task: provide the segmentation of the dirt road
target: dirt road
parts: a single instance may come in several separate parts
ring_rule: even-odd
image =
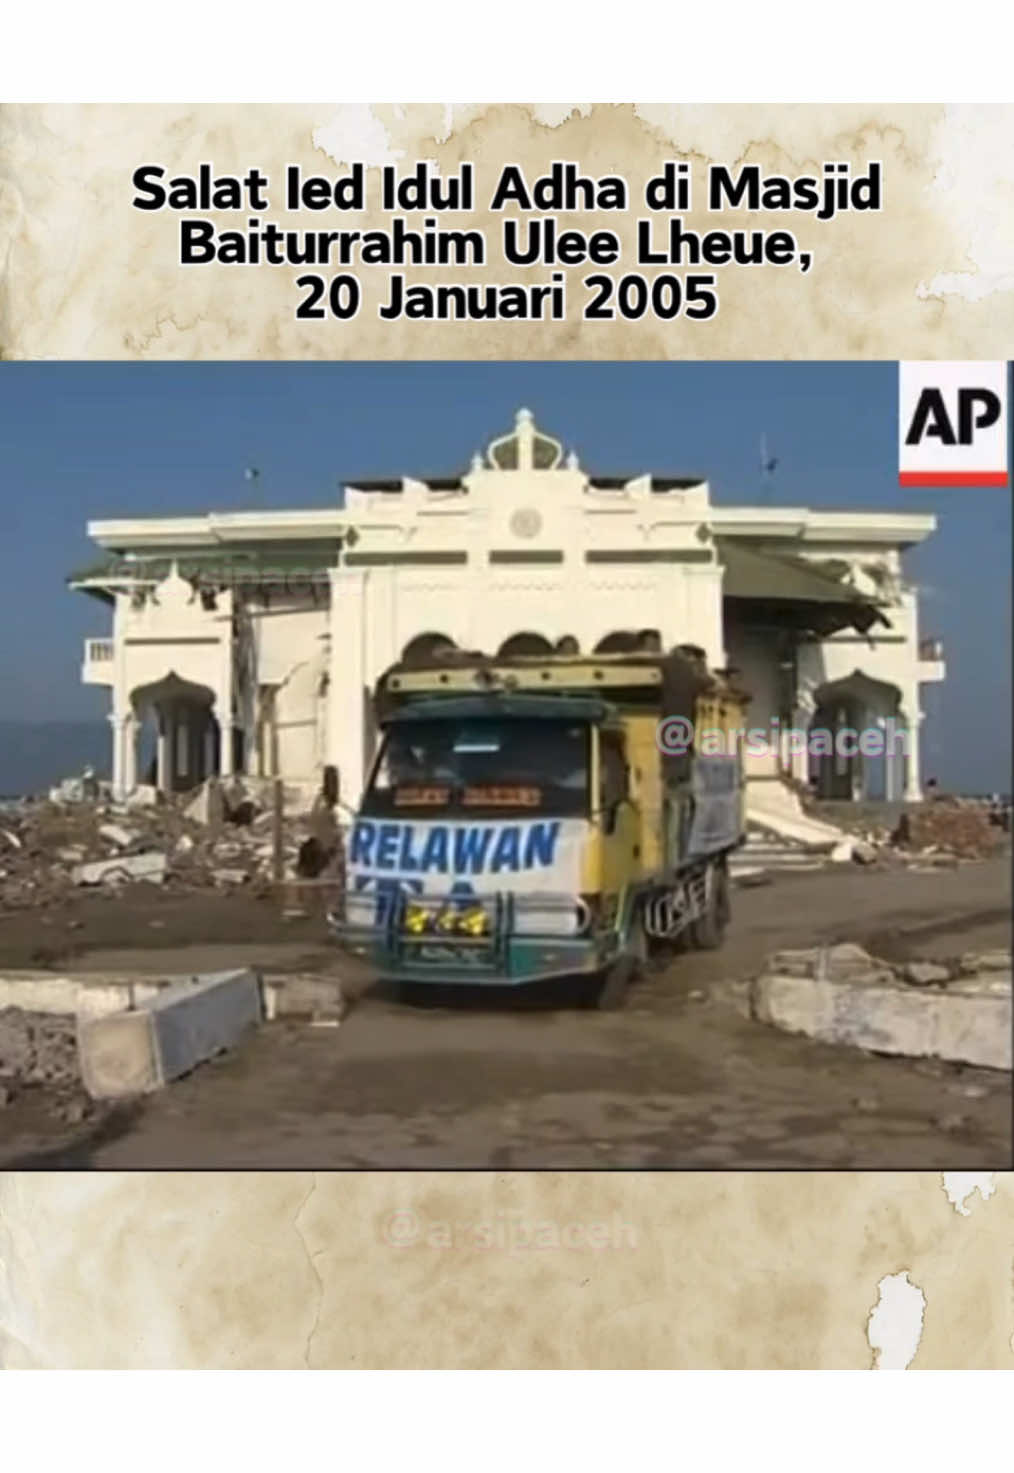
[[[966,950],[1010,945],[1010,860],[1001,858],[936,873],[853,869],[777,876],[769,886],[737,892],[733,927],[722,952],[691,955],[635,987],[622,1013],[600,1014],[559,1005],[560,997],[472,994],[449,1001],[423,992],[410,1004],[369,988],[339,1029],[299,1024],[267,1025],[244,1046],[138,1105],[109,1112],[84,1132],[59,1134],[26,1099],[0,1113],[0,1166],[86,1168],[730,1168],[1000,1169],[1011,1166],[1011,1076],[990,1071],[867,1055],[781,1034],[745,1016],[745,982],[772,949],[851,939],[886,957],[954,956]],[[190,917],[171,896],[116,901],[119,923],[76,927],[74,967],[172,969],[255,962],[277,972],[336,965],[314,919],[281,924],[261,902],[210,898]],[[0,958],[26,943],[7,931]]]

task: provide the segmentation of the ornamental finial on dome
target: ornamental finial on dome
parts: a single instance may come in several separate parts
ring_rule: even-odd
[[[515,423],[513,432],[494,440],[488,447],[487,456],[491,467],[498,470],[513,470],[526,471],[555,469],[559,467],[563,452],[562,443],[537,428],[532,412],[526,408],[520,408],[515,415]]]

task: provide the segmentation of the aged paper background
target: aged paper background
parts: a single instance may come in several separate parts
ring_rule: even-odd
[[[864,1368],[884,1358],[887,1367],[1000,1368],[1014,1366],[1014,1181],[1008,1176],[955,1181],[930,1174],[304,1174],[7,1174],[0,1179],[0,1365],[75,1367],[485,1367]],[[874,1318],[882,1281],[902,1275],[902,1308]],[[601,1247],[568,1248],[572,1228],[602,1224]]]
[[[10,107],[0,110],[0,356],[11,358],[351,358],[1010,357],[1014,338],[1014,109],[987,107],[378,106],[302,105],[287,107]],[[917,1174],[299,1174],[29,1175],[0,1175],[0,1366],[339,1367],[343,1366],[1014,1367],[1014,1176]],[[485,181],[507,160],[536,175],[554,159],[575,159],[590,173],[624,172],[634,193],[668,156],[794,172],[817,170],[824,159],[884,162],[885,212],[793,225],[817,258],[813,272],[723,272],[721,313],[712,324],[380,324],[370,295],[353,323],[297,324],[289,270],[213,268],[179,272],[172,217],[130,210],[130,172],[143,161],[190,173],[202,159],[229,173],[257,164],[276,175],[287,161],[327,175],[343,163],[436,160],[444,173],[471,157]],[[564,221],[617,227],[629,242],[632,216]],[[382,223],[379,215],[343,221],[360,229]]]
[[[0,354],[11,357],[112,358],[570,358],[769,357],[1006,358],[1014,338],[1014,108],[903,106],[688,107],[676,105],[572,107],[303,105],[231,107],[49,106],[0,108]],[[820,173],[821,162],[882,160],[885,184],[882,214],[848,214],[823,224],[806,216],[691,213],[690,226],[792,228],[817,259],[806,277],[793,268],[745,268],[720,271],[721,311],[711,323],[581,323],[572,308],[584,296],[575,271],[567,324],[379,322],[375,314],[379,293],[386,293],[386,269],[373,268],[360,315],[349,323],[294,321],[296,268],[176,265],[177,225],[172,212],[143,213],[130,207],[132,171],[141,163],[161,163],[171,176],[210,161],[223,174],[258,165],[272,176],[268,217],[293,228],[374,228],[388,221],[376,208],[365,215],[283,214],[280,184],[285,163],[328,176],[355,159],[375,166],[433,159],[445,176],[469,158],[477,164],[479,212],[444,219],[458,228],[496,224],[484,207],[502,164],[519,163],[531,181],[555,160],[574,160],[589,174],[623,173],[639,207],[644,181],[672,156],[692,159],[698,181],[708,163],[755,163],[768,172]],[[415,270],[419,280],[525,279],[524,268],[504,268],[496,252],[485,270]],[[636,208],[626,214],[561,216],[562,225],[608,225],[620,231],[629,270]],[[219,215],[221,228],[243,226],[245,214]],[[550,273],[538,266],[526,274],[543,281]]]

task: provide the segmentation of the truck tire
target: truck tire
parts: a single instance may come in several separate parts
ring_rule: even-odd
[[[722,945],[730,916],[730,903],[728,875],[724,860],[710,866],[707,887],[706,912],[689,926],[689,933],[692,946],[699,950],[716,950]]]
[[[594,1005],[598,1011],[613,1011],[622,1008],[630,982],[643,975],[647,961],[647,939],[639,907],[632,916],[628,930],[627,943],[622,953],[614,960],[598,983],[593,994]]]

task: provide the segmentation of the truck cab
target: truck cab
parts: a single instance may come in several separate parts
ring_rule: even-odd
[[[376,695],[381,741],[347,842],[345,910],[330,923],[342,947],[369,960],[380,975],[400,982],[454,981],[513,985],[565,976],[586,978],[592,991],[612,975],[617,991],[627,973],[644,962],[650,935],[673,926],[679,904],[659,905],[677,882],[667,871],[681,868],[686,835],[666,833],[683,820],[674,808],[658,743],[659,679],[644,680],[632,701],[629,670],[604,658],[596,664],[561,658],[497,669],[489,664],[388,673]]]

